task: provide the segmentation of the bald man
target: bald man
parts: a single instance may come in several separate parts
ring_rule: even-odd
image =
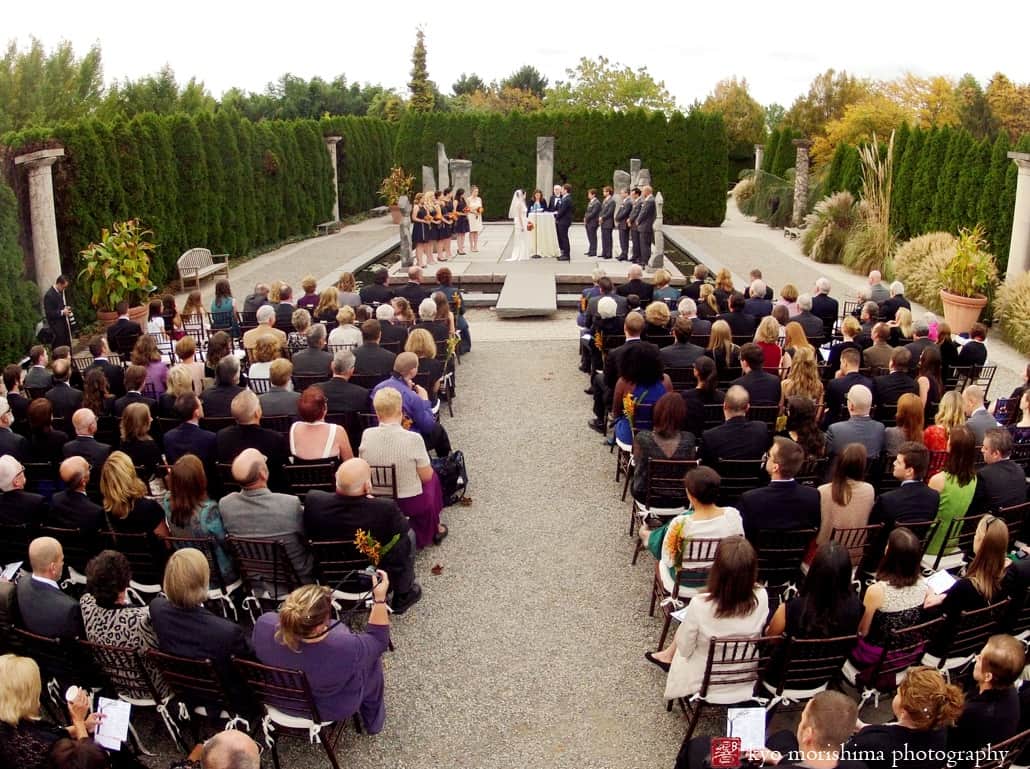
[[[407,519],[401,512],[394,500],[372,497],[371,467],[364,459],[354,458],[344,462],[337,471],[335,493],[316,490],[308,491],[304,504],[304,528],[311,540],[353,540],[357,529],[368,531],[384,546],[396,538],[396,542],[383,556],[379,565],[388,575],[394,591],[392,606],[395,613],[401,613],[421,598],[421,588],[415,580],[414,567],[415,541]]]
[[[313,582],[313,559],[305,544],[302,507],[296,495],[271,492],[268,487],[269,469],[267,457],[255,448],[246,448],[232,462],[231,470],[234,480],[241,485],[241,491],[223,496],[219,503],[223,524],[227,533],[242,537],[283,541],[288,557],[303,583]]]
[[[84,636],[84,629],[78,601],[62,592],[58,583],[64,570],[64,557],[62,545],[53,537],[40,537],[31,541],[28,552],[32,575],[19,580],[17,588],[18,604],[23,624],[30,632],[52,638],[72,639]]]
[[[91,468],[89,463],[83,456],[73,456],[64,460],[60,467],[60,476],[66,488],[52,496],[48,524],[55,527],[77,529],[86,534],[93,534],[107,528],[103,508],[89,499],[86,492],[91,476]],[[86,567],[84,563],[72,565],[77,569]]]
[[[411,352],[403,352],[395,357],[392,376],[374,387],[371,394],[373,400],[376,393],[385,387],[396,389],[402,396],[402,410],[412,421],[412,428],[421,434],[428,450],[434,450],[438,457],[445,457],[451,452],[451,446],[445,429],[434,417],[428,394],[424,388],[414,383],[414,379],[418,372],[418,356]]]
[[[885,437],[885,428],[883,424],[871,418],[870,413],[872,405],[872,391],[864,385],[853,385],[847,394],[847,407],[849,414],[848,420],[830,425],[826,433],[828,441],[828,453],[832,457],[841,453],[849,443],[861,443],[866,449],[868,461],[879,457],[883,449]]]
[[[218,733],[204,743],[200,758],[202,769],[260,769],[260,754],[257,744],[244,732],[232,729]]]
[[[80,408],[73,413],[72,422],[75,432],[75,437],[64,445],[62,450],[65,457],[79,456],[87,459],[93,472],[98,473],[111,452],[112,447],[95,439],[97,428],[97,418],[93,411],[87,408]]]

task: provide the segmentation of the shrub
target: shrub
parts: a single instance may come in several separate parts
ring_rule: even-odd
[[[920,303],[937,312],[943,312],[939,292],[942,286],[942,273],[955,256],[959,240],[952,234],[945,232],[933,232],[913,238],[899,247],[894,255],[894,265],[895,277],[904,283],[907,297]]]
[[[8,186],[0,181],[0,361],[18,361],[33,341],[35,321],[41,316],[38,301],[39,292],[36,285],[23,278],[25,265],[18,239],[18,205],[14,194]]]
[[[806,215],[806,226],[802,240],[802,252],[819,262],[828,263],[841,263],[845,243],[851,230],[858,218],[857,203],[849,191],[842,191],[825,198],[818,203],[810,214]]]
[[[963,228],[960,233],[955,255],[946,266],[941,275],[942,287],[947,291],[962,297],[991,296],[998,282],[998,272],[994,257],[986,251],[986,243],[983,225],[978,225],[971,230]]]
[[[732,193],[739,210],[744,211],[744,206],[746,206],[755,193],[755,180],[753,175],[743,177],[734,187]]]
[[[1024,273],[1014,283],[1003,285],[998,291],[995,305],[998,319],[1007,338],[1021,352],[1030,354],[1030,273]]]
[[[885,253],[884,242],[893,243],[893,236],[887,223],[863,217],[851,230],[846,240],[842,254],[843,264],[853,271],[864,275],[873,270],[879,270],[887,280],[892,276],[894,268],[890,248]]]

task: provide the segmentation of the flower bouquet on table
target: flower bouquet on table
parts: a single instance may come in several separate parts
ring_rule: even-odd
[[[401,534],[395,534],[389,542],[384,546],[376,540],[372,533],[359,528],[355,534],[355,547],[361,554],[368,558],[373,565],[378,566],[382,557],[388,553],[396,544],[399,540]]]

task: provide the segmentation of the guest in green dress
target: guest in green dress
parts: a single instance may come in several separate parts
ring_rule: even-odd
[[[975,465],[976,449],[974,434],[967,426],[961,425],[952,428],[947,445],[948,456],[944,468],[930,479],[928,486],[939,492],[940,500],[936,519],[940,524],[926,549],[927,554],[935,555],[952,550],[957,546],[958,528],[951,529],[953,522],[966,516],[976,490],[977,480]]]

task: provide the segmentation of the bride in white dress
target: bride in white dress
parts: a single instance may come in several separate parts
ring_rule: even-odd
[[[520,189],[515,192],[509,208],[509,217],[513,222],[513,240],[511,254],[506,261],[514,261],[527,260],[529,256],[529,241],[527,209],[524,197],[524,192]]]

